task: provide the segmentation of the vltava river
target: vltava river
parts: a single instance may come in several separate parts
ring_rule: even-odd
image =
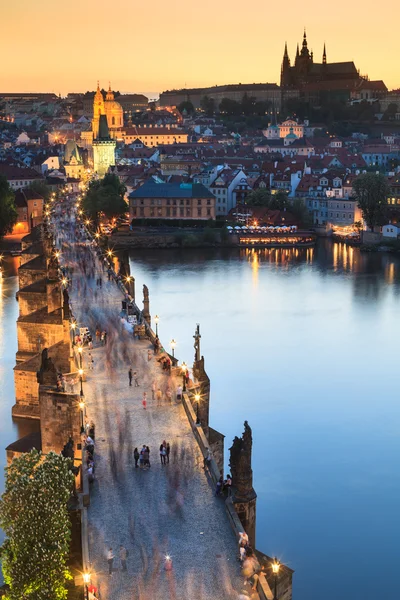
[[[194,361],[193,336],[197,321],[201,324],[202,348],[211,382],[211,425],[225,434],[226,457],[234,435],[241,433],[246,418],[253,429],[253,457],[254,485],[257,492],[257,546],[268,554],[276,555],[294,569],[294,600],[372,600],[396,597],[400,531],[399,506],[400,406],[398,398],[398,351],[400,335],[400,260],[387,254],[360,254],[358,250],[323,241],[313,250],[218,251],[206,250],[131,252],[131,273],[136,277],[137,301],[141,307],[141,287],[145,282],[150,290],[151,314],[160,316],[159,333],[164,345],[174,338],[177,342],[176,355],[188,363]],[[17,304],[15,300],[16,277],[5,277],[0,285],[0,366],[1,388],[0,417],[0,467],[5,464],[4,448],[18,437],[17,425],[12,423],[11,408],[14,402],[13,368],[15,364]],[[6,274],[15,276],[18,259],[7,259]]]
[[[392,596],[397,586],[400,528],[399,507],[400,405],[398,397],[398,352],[400,336],[400,260],[388,254],[365,254],[344,245],[321,241],[315,250],[161,251],[131,252],[130,262],[141,307],[141,284],[146,283],[150,289],[151,314],[160,316],[159,333],[164,345],[173,338],[177,341],[176,355],[188,363],[193,361],[193,334],[197,321],[201,324],[202,348],[211,382],[211,425],[225,434],[226,457],[234,435],[241,434],[245,418],[253,428],[253,459],[254,485],[257,492],[257,544],[260,550],[279,558],[295,569],[294,598],[298,600],[374,600]]]

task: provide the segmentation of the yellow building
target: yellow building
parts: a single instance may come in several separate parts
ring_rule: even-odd
[[[138,139],[148,147],[154,147],[160,145],[166,145],[176,143],[188,143],[188,133],[175,127],[171,127],[170,125],[159,127],[161,126],[135,126],[127,128],[122,135],[125,144],[128,145]]]
[[[94,172],[100,177],[104,177],[111,165],[115,165],[115,155],[116,141],[110,138],[106,115],[99,115],[99,125],[96,137],[93,141],[92,145],[93,155],[93,160]]]
[[[65,146],[64,155],[64,165],[66,173],[67,178],[83,179],[84,173],[84,165],[77,145],[74,140],[68,140]]]
[[[110,84],[105,101],[99,86],[99,81],[93,102],[93,107],[92,132],[84,132],[86,141],[91,142],[98,137],[100,116],[105,115],[107,119],[108,130],[112,139],[122,139],[123,117],[123,107],[115,100]]]

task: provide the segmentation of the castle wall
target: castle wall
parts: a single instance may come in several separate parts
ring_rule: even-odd
[[[47,274],[45,268],[41,269],[29,269],[24,267],[20,267],[18,271],[19,283],[19,289],[23,288],[45,278]]]
[[[46,386],[40,386],[39,397],[40,395],[40,413],[42,444],[42,450],[45,454],[51,451],[61,452],[70,435],[74,441],[74,449],[80,451],[80,422],[79,395],[58,392],[54,389]]]

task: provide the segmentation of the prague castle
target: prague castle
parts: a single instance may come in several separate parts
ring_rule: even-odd
[[[330,82],[358,82],[361,78],[353,62],[354,61],[334,63],[328,63],[325,44],[324,46],[321,63],[314,62],[313,52],[308,49],[308,44],[305,30],[304,32],[301,52],[298,44],[294,63],[292,66],[288,54],[287,43],[285,47],[281,71],[281,87],[293,87],[300,88],[305,85],[313,83]]]

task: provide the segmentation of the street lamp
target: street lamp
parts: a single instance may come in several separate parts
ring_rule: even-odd
[[[84,414],[85,404],[83,400],[82,399],[79,403],[79,407],[81,411],[81,433],[85,432],[84,431]]]
[[[277,581],[280,568],[280,562],[275,556],[274,561],[271,565],[274,576],[274,596],[273,600],[277,600]]]
[[[186,376],[187,366],[185,362],[183,362],[181,366],[183,378],[183,390],[185,393],[186,389]]]
[[[61,281],[62,285],[66,288],[68,285],[68,279],[64,277]]]
[[[156,326],[156,335],[158,338],[158,327],[159,317],[157,314],[154,319]]]
[[[196,393],[194,397],[196,404],[196,425],[200,425],[201,423],[199,417],[199,412],[200,394],[198,393]]]
[[[81,346],[78,348],[80,363],[80,369],[82,369],[82,357],[83,349]]]
[[[170,343],[170,345],[172,349],[172,355],[174,358],[174,351],[176,346],[176,342],[173,338]]]
[[[88,586],[90,583],[91,578],[91,574],[89,573],[84,573],[83,575],[83,579],[85,590],[85,600],[88,600]]]
[[[82,368],[81,367],[78,371],[80,378],[80,396],[83,397],[83,376],[84,372]]]

